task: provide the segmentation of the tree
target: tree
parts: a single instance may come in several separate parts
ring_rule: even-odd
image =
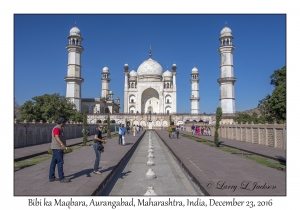
[[[80,122],[84,121],[83,120],[83,114],[76,110],[76,106],[69,99],[64,97],[57,93],[53,94],[45,94],[41,96],[36,96],[32,98],[32,100],[27,101],[22,105],[20,109],[21,119],[23,120],[27,119],[28,122],[33,120],[46,122],[47,120],[52,121],[56,121],[58,118],[63,117],[69,120]]]
[[[84,106],[83,122],[83,142],[84,146],[86,146],[87,140],[87,106]]]
[[[286,122],[286,66],[283,66],[281,69],[275,70],[273,74],[270,76],[271,80],[270,85],[274,85],[274,89],[271,95],[268,94],[266,97],[259,101],[258,107],[261,112],[262,116],[270,123],[272,123],[275,121],[278,123],[282,123]]]
[[[110,113],[108,113],[107,120],[107,138],[111,139],[111,135],[110,126]]]
[[[169,115],[169,117],[170,125],[174,125],[171,123],[173,123],[172,120],[171,115]]]
[[[19,120],[20,116],[20,106],[16,100],[14,98],[14,119],[17,119],[18,122],[20,119]]]
[[[253,122],[255,124],[264,124],[265,122],[265,117],[261,115],[260,117],[258,114],[259,113],[253,112],[251,116],[250,114],[241,112],[242,113],[238,113],[237,116],[236,120],[238,123],[239,124],[247,124],[245,123],[251,124]]]
[[[222,119],[222,108],[220,107],[218,107],[216,111],[216,127],[214,139],[214,142],[217,147],[219,147],[219,136],[218,131],[221,119]]]

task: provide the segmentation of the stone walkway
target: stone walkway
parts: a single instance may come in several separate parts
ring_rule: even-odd
[[[158,195],[168,196],[199,195],[199,193],[195,189],[165,146],[154,131],[148,131],[144,136],[129,162],[117,178],[116,183],[111,191],[109,195],[114,195],[121,196],[119,195],[132,196],[143,196],[146,192],[149,185],[153,187],[154,192]],[[154,159],[153,157],[154,166],[147,166],[149,150],[149,140],[150,132],[153,143]],[[157,177],[153,179],[148,179],[146,175],[150,167]]]
[[[164,141],[186,168],[187,168],[194,178],[201,186],[202,191],[207,195],[248,195],[246,196],[257,195],[271,196],[278,195],[286,195],[286,173],[282,171],[264,166],[236,155],[231,154],[181,136],[177,139],[170,139],[168,136],[168,132],[163,130],[156,130],[157,133]]]
[[[105,144],[105,151],[101,154],[100,167],[103,175],[99,175],[92,173],[95,158],[95,154],[92,146],[87,146],[76,151],[69,153],[64,156],[64,175],[72,180],[68,183],[60,183],[59,181],[49,182],[48,176],[50,164],[50,160],[14,172],[14,195],[31,196],[67,195],[70,196],[76,195],[81,196],[88,196],[97,194],[97,189],[107,178],[110,174],[114,172],[115,168],[129,151],[138,141],[143,136],[143,132],[134,137],[131,135],[126,135],[126,146],[122,146],[118,144],[118,136],[108,140],[107,144]],[[23,148],[25,151],[27,148]],[[50,142],[47,147],[48,149]],[[57,169],[56,174],[57,176]]]

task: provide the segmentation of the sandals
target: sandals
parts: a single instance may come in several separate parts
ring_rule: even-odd
[[[103,174],[99,171],[93,171],[94,174],[102,175]]]

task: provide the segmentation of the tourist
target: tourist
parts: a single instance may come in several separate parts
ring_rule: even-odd
[[[129,136],[130,128],[129,123],[127,126],[127,133]]]
[[[121,134],[122,136],[122,145],[125,146],[126,145],[125,141],[126,127],[125,129],[124,124],[122,124]]]
[[[197,126],[197,135],[200,136],[201,134],[201,130],[199,126]]]
[[[202,127],[201,126],[200,133],[201,131],[200,135],[204,135],[204,128]]]
[[[57,122],[57,125],[53,128],[51,133],[52,139],[51,143],[52,157],[49,173],[49,180],[50,182],[59,180],[62,183],[66,183],[70,182],[70,179],[64,177],[63,166],[64,162],[63,158],[64,154],[63,152],[67,149],[66,144],[66,140],[63,132],[62,127],[64,127],[67,120],[63,118],[59,118]],[[55,177],[55,168],[57,164],[57,167],[59,179]]]
[[[122,143],[122,127],[120,123],[118,128],[119,130],[118,131],[119,137],[118,142],[120,146]]]
[[[192,132],[192,135],[196,134],[195,133],[195,128],[194,123],[191,128]]]
[[[211,136],[210,132],[210,128],[208,128],[208,136]]]
[[[185,132],[186,130],[186,126],[184,124],[183,129]]]
[[[139,124],[138,126],[137,124],[136,129],[137,134],[138,134],[140,129],[139,128]]]
[[[172,128],[171,124],[168,128],[169,138],[171,138]]]
[[[172,127],[172,138],[175,138],[176,128],[176,126],[174,124]]]
[[[180,129],[178,125],[176,128],[176,134],[178,140],[179,132]]]
[[[96,132],[94,136],[94,141],[93,148],[95,152],[96,156],[96,158],[94,164],[94,168],[93,173],[96,174],[100,175],[102,174],[99,170],[99,165],[101,156],[101,152],[103,152],[103,149],[101,150],[98,149],[99,145],[102,145],[102,143],[106,144],[106,140],[102,140],[102,131],[103,127],[99,125],[98,126],[98,130],[96,130]]]
[[[90,134],[89,129],[88,127],[87,132],[88,138]]]
[[[132,127],[133,136],[135,136],[136,132],[136,126],[134,124]]]

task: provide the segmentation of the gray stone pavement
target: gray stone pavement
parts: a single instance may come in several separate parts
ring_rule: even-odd
[[[147,131],[133,155],[132,157],[124,169],[119,175],[115,184],[109,195],[114,195],[121,196],[119,195],[134,196],[142,196],[146,193],[148,185],[151,185],[157,195],[170,196],[195,195],[200,195],[198,193],[185,175],[164,144],[159,139],[156,133],[153,131]],[[153,141],[154,158],[153,159],[155,166],[147,166],[149,145],[149,133],[151,132],[151,137]],[[156,175],[156,178],[152,179],[146,178],[146,174],[151,167]]]
[[[176,155],[182,163],[190,172],[201,186],[204,193],[208,195],[244,195],[248,196],[257,195],[267,196],[282,195],[280,196],[286,195],[286,173],[282,171],[264,166],[242,157],[225,152],[181,136],[177,139],[170,139],[168,136],[168,132],[164,130],[156,130],[157,134],[161,137],[168,146]]]
[[[255,144],[248,142],[233,140],[231,139],[219,138],[219,140],[222,144],[222,145],[231,147],[243,150],[252,153],[256,154],[270,158],[281,161],[286,162],[286,150],[284,149],[276,148],[263,145]],[[214,141],[214,137],[212,136],[202,136],[194,135],[194,136],[202,138],[212,142]],[[180,133],[191,135],[193,134],[190,132],[180,131]]]
[[[46,154],[48,150],[50,147],[51,143],[44,143],[46,144],[41,144],[37,145],[14,149],[14,160],[17,161],[31,157],[41,154]],[[79,137],[79,138],[68,139],[66,142],[67,146],[73,146],[82,143],[83,139],[83,137]],[[92,134],[88,139],[89,141],[93,139],[93,138]],[[104,134],[103,137],[104,137],[108,134]],[[112,134],[116,133],[117,132],[112,132]]]
[[[76,195],[81,196],[88,196],[93,195],[100,184],[112,173],[116,166],[142,135],[144,133],[142,132],[134,137],[131,135],[126,135],[126,146],[122,146],[118,144],[118,136],[108,140],[107,144],[105,144],[105,151],[101,155],[100,164],[102,175],[92,174],[95,157],[95,154],[92,146],[87,146],[76,151],[69,153],[64,156],[64,175],[72,180],[68,183],[60,183],[59,181],[49,182],[48,176],[50,164],[50,160],[14,172],[14,196],[50,196],[65,195],[72,196]],[[56,175],[58,178],[57,171],[56,171]]]

